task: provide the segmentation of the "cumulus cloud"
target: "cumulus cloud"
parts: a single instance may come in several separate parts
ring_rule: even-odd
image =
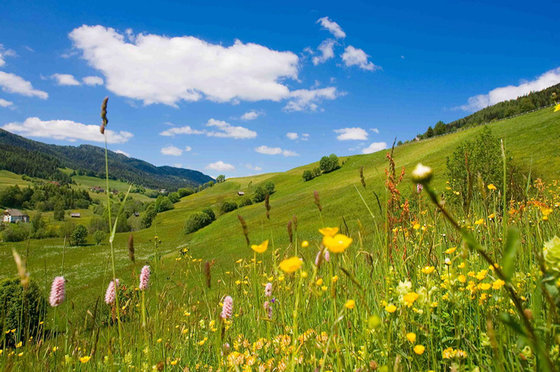
[[[366,140],[368,139],[368,135],[367,131],[361,128],[357,127],[350,127],[352,128],[347,128],[337,129],[333,131],[338,134],[337,139],[338,140],[342,141],[347,140]]]
[[[122,150],[117,150],[113,152],[123,155],[127,157],[130,157],[130,154]]]
[[[56,80],[57,84],[61,86],[79,86],[80,82],[76,80],[74,76],[70,74],[64,74],[56,73],[52,75],[51,76],[52,79]]]
[[[238,40],[229,46],[209,43],[192,36],[170,37],[151,34],[124,35],[111,28],[84,25],[70,32],[69,37],[88,63],[104,75],[107,89],[116,94],[142,101],[146,104],[160,103],[175,106],[181,101],[197,101],[204,98],[216,102],[228,102],[240,100],[251,101],[266,100],[279,101],[289,96],[289,88],[282,83],[285,79],[297,79],[299,57],[290,51],[281,52],[253,43],[244,43]]]
[[[368,61],[369,56],[361,49],[356,48],[352,46],[347,46],[344,52],[341,57],[344,63],[347,67],[357,66],[361,69],[365,70],[372,71],[380,69],[380,66],[377,66],[370,61]]]
[[[209,127],[213,127],[218,129],[214,131],[206,131],[206,136],[227,138],[242,139],[247,139],[254,138],[258,135],[256,132],[240,126],[234,126],[224,121],[212,119],[210,119],[205,126]]]
[[[286,132],[286,137],[292,140],[294,140],[298,139],[299,136],[298,133],[294,132],[288,132],[287,134]]]
[[[192,147],[190,146],[186,146],[184,149],[185,152],[189,152],[192,151]]]
[[[206,127],[215,128],[211,130],[198,130],[188,126],[171,128],[159,133],[163,136],[173,136],[181,134],[194,135],[205,135],[209,137],[234,138],[235,139],[247,139],[254,138],[258,135],[256,132],[241,126],[234,126],[224,121],[218,120],[212,118],[206,123]]]
[[[378,128],[371,128],[370,130],[374,133],[378,134],[380,133]]]
[[[317,23],[320,23],[322,27],[326,29],[337,38],[345,38],[346,36],[345,32],[342,29],[336,22],[332,21],[327,17],[323,17],[319,19],[318,18]]]
[[[83,83],[90,86],[103,85],[103,81],[104,82],[102,78],[97,76],[87,76],[82,79]]]
[[[50,120],[44,121],[37,117],[31,117],[26,119],[23,123],[19,122],[14,122],[6,124],[2,128],[8,131],[30,137],[37,137],[50,138],[58,140],[64,140],[72,142],[79,140],[95,142],[104,142],[104,137],[99,130],[99,125],[88,125],[68,120]],[[107,138],[107,143],[122,143],[126,142],[133,137],[132,133],[125,131],[116,132],[111,130],[106,130]]]
[[[206,167],[207,170],[222,171],[231,171],[235,170],[235,166],[231,164],[226,163],[220,160],[216,162],[208,164]]]
[[[175,146],[171,145],[169,146],[168,146],[161,148],[161,153],[165,155],[174,156],[181,156],[183,152],[183,150]]]
[[[364,154],[368,154],[376,152],[387,148],[387,143],[385,142],[373,142],[367,147],[362,149],[362,153]]]
[[[0,98],[0,107],[11,107],[13,104],[13,102]]]
[[[321,53],[321,55],[313,57],[311,62],[315,65],[321,64],[334,57],[334,45],[336,44],[335,40],[331,39],[327,39],[322,42],[318,47],[318,49]]]
[[[255,148],[255,152],[267,155],[282,155],[286,157],[297,156],[299,155],[296,152],[288,150],[283,149],[279,147],[271,147],[264,145]]]
[[[16,75],[11,73],[0,71],[0,86],[2,90],[8,93],[13,93],[31,97],[38,97],[42,99],[47,99],[49,94],[43,91],[34,89],[31,83]]]
[[[301,89],[290,92],[290,99],[284,108],[285,111],[303,111],[308,110],[315,111],[319,108],[318,104],[323,100],[333,100],[341,94],[337,91],[335,87],[325,87],[327,88],[315,89]]]
[[[469,98],[467,104],[457,107],[466,111],[475,111],[505,101],[515,99],[534,91],[540,91],[556,84],[560,83],[560,67],[559,67],[546,72],[535,79],[530,81],[524,81],[517,85],[511,85],[503,87],[499,87],[492,90],[487,94],[481,94]]]
[[[242,120],[253,120],[261,116],[261,113],[258,112],[254,110],[251,110],[251,111],[244,113],[241,117]]]

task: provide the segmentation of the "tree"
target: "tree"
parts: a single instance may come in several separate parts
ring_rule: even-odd
[[[188,219],[185,224],[185,233],[188,234],[196,231],[212,223],[212,219],[207,213],[201,212],[196,212],[191,215]]]
[[[328,156],[323,156],[320,161],[320,170],[324,173],[328,173],[340,168],[339,161],[338,157],[334,154],[332,154]]]
[[[82,245],[86,243],[87,239],[88,232],[86,227],[80,224],[75,227],[71,234],[70,239],[71,245],[78,246]]]
[[[65,212],[63,204],[60,202],[55,204],[54,213],[54,219],[57,221],[62,221],[64,220]]]
[[[430,126],[429,126],[427,131],[426,132],[425,136],[427,137],[425,138],[430,138],[434,136],[434,131],[432,127]]]
[[[308,181],[309,181],[314,178],[312,172],[309,170],[305,170],[303,173],[302,177],[305,182]]]
[[[232,201],[224,201],[221,206],[220,208],[220,212],[223,214],[230,212],[238,208],[238,204]]]
[[[214,211],[213,212],[212,208],[209,207],[204,209],[203,208],[202,213],[203,213],[207,214],[210,218],[211,222],[215,220],[216,218]]]
[[[436,136],[438,136],[446,133],[446,126],[444,122],[442,121],[438,121],[435,125],[433,130],[433,134]]]
[[[166,196],[160,195],[156,200],[155,204],[155,208],[158,214],[159,213],[165,211],[170,210],[174,208],[173,204],[170,199]]]
[[[273,182],[269,181],[263,185],[259,185],[255,190],[253,196],[253,200],[256,204],[257,203],[264,201],[266,197],[266,195],[272,195],[275,191],[275,186]]]
[[[216,177],[216,183],[221,183],[225,181],[226,180],[225,175],[220,175]]]

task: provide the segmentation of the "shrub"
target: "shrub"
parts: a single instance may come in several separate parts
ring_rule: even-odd
[[[253,196],[253,200],[256,204],[257,203],[264,201],[266,197],[266,195],[272,195],[275,191],[275,186],[273,182],[269,181],[264,184],[265,185],[260,185],[256,188],[254,193]]]
[[[103,231],[102,230],[98,230],[93,233],[93,238],[97,245],[98,245],[105,239],[107,234]]]
[[[202,212],[206,214],[210,217],[211,221],[214,221],[216,218],[214,211],[213,212],[212,208],[209,207],[202,210]]]
[[[155,204],[155,208],[157,213],[173,209],[174,208],[173,204],[168,196],[163,196],[161,195],[157,197]]]
[[[220,212],[223,214],[230,212],[238,208],[238,207],[237,203],[230,201],[224,201],[220,208]]]
[[[252,205],[253,203],[251,199],[249,197],[245,196],[240,200],[239,205],[240,208],[246,206]]]
[[[188,234],[197,231],[202,228],[212,223],[213,219],[211,218],[209,214],[202,212],[196,212],[191,215],[186,222],[185,227],[185,233]]]
[[[17,242],[25,240],[30,237],[31,231],[29,224],[17,223],[19,224],[10,224],[2,233],[2,240],[5,242]]]
[[[47,301],[41,292],[39,287],[34,281],[30,281],[28,288],[24,290],[19,279],[4,279],[0,284],[0,318],[5,324],[4,329],[16,329],[15,333],[12,332],[4,334],[7,345],[12,347],[15,346],[17,335],[21,335],[23,341],[36,336],[41,328],[40,323],[44,321]]]
[[[312,172],[309,170],[305,170],[303,173],[302,177],[305,182],[312,180],[314,178]]]
[[[80,224],[76,226],[72,232],[70,237],[70,241],[71,245],[77,246],[82,245],[86,243],[87,239],[88,232],[86,227]]]
[[[180,188],[178,191],[178,193],[181,198],[187,196],[188,196],[194,193],[194,190],[191,188]]]
[[[173,192],[168,195],[169,200],[173,203],[177,203],[180,199],[179,193],[177,192]]]

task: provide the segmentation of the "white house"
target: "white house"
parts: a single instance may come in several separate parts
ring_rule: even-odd
[[[21,211],[17,209],[8,209],[4,211],[3,220],[3,222],[7,223],[28,222],[29,222],[29,216],[25,214]]]

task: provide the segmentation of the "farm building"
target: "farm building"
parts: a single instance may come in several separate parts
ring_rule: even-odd
[[[81,214],[79,213],[71,213],[71,218],[80,218],[81,216]]]
[[[238,193],[238,196],[243,196],[246,194],[242,191],[238,191],[237,195]]]
[[[29,216],[25,214],[21,211],[17,209],[8,209],[4,211],[3,220],[3,222],[7,223],[28,222],[29,222]]]

